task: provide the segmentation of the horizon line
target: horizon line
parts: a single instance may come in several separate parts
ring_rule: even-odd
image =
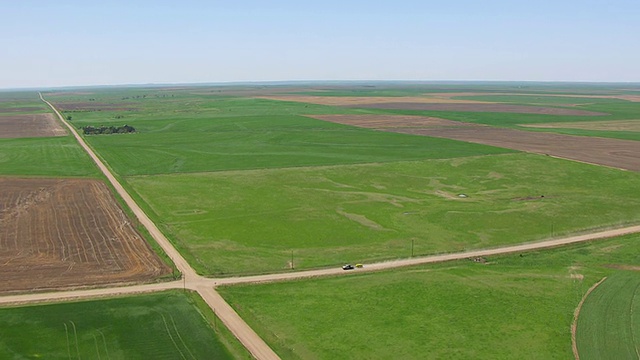
[[[9,87],[0,87],[0,91],[40,91],[63,90],[81,89],[104,88],[118,88],[123,87],[136,88],[155,87],[180,86],[191,86],[195,87],[202,86],[249,86],[254,85],[273,86],[293,84],[317,85],[324,84],[356,84],[397,83],[429,85],[430,84],[452,85],[459,84],[544,84],[552,85],[565,84],[596,85],[612,85],[619,84],[640,86],[640,81],[578,81],[574,80],[570,81],[562,80],[260,80],[256,81],[250,80],[244,81],[225,81],[203,82],[168,82],[105,84],[79,85],[41,86]]]

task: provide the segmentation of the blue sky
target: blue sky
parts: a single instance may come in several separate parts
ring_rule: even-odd
[[[640,81],[640,0],[473,1],[344,0],[304,1],[275,0],[267,1],[242,0],[230,1],[70,1],[24,0],[0,2],[0,88],[124,84],[296,80],[490,80],[563,81]]]

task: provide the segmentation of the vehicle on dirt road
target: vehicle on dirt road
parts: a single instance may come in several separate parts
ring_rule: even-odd
[[[350,264],[347,264],[341,267],[343,268],[341,269],[346,270],[353,270],[354,268],[354,266]]]

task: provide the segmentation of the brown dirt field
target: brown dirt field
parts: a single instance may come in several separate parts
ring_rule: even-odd
[[[634,141],[593,137],[586,137],[539,132],[534,132],[458,122],[440,119],[440,123],[430,120],[435,118],[424,117],[425,124],[435,124],[422,127],[407,127],[402,125],[402,116],[398,117],[391,115],[363,115],[371,119],[365,122],[362,115],[311,116],[323,120],[386,131],[445,138],[500,147],[553,156],[583,162],[634,171],[640,171],[640,141]],[[413,117],[410,121],[415,124],[417,120]]]
[[[79,102],[59,103],[55,103],[56,108],[61,111],[131,111],[137,109],[134,107],[128,107],[116,104],[104,103],[92,101],[88,102]]]
[[[432,117],[404,115],[309,115],[309,117],[321,120],[355,126],[382,130],[387,129],[412,128],[435,128],[469,126],[473,126],[473,124],[468,124],[455,121]]]
[[[640,102],[640,95],[592,95],[570,94],[537,93],[500,93],[466,92],[461,92],[457,93],[429,93],[424,95],[432,96],[437,98],[450,99],[456,97],[486,96],[530,96],[553,97],[581,98],[588,99],[619,99],[634,102]]]
[[[46,113],[42,114],[35,114],[13,115],[0,116],[0,138],[42,137],[63,136],[67,134],[67,132],[51,113]]]
[[[0,288],[0,293],[77,287],[113,283],[129,283],[153,280],[160,276],[171,273],[171,269],[162,262],[136,230],[119,206],[109,189],[103,182],[89,179],[36,179],[0,178]]]
[[[273,100],[299,102],[323,105],[336,106],[353,106],[370,105],[394,103],[404,102],[408,103],[423,104],[489,104],[484,102],[465,100],[459,100],[438,98],[426,97],[344,97],[322,96],[290,95],[277,95],[275,96],[257,96],[257,98]]]
[[[475,112],[508,113],[533,114],[554,115],[581,116],[600,116],[608,114],[583,110],[520,105],[514,105],[495,103],[430,103],[404,102],[390,102],[385,103],[350,105],[346,107],[374,109],[417,110],[415,111],[442,111]],[[406,98],[397,98],[401,100]]]
[[[12,107],[10,108],[0,108],[0,114],[5,113],[25,112],[31,112],[44,110],[43,108],[37,107]]]
[[[524,127],[541,128],[554,128],[575,129],[592,130],[615,131],[623,131],[640,132],[640,119],[635,120],[628,120],[606,121],[582,122],[564,122],[540,124],[525,124],[519,125]]]

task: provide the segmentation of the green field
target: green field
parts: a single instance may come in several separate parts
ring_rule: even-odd
[[[640,264],[640,237],[635,235],[551,250],[486,258],[486,264],[475,263],[467,260],[374,273],[358,274],[356,269],[351,276],[259,285],[247,285],[219,288],[222,294],[240,314],[276,351],[284,359],[327,359],[342,358],[365,359],[565,359],[572,358],[570,326],[575,308],[588,288],[602,277],[616,271],[602,265],[613,263],[635,265]]]
[[[196,295],[176,291],[150,295],[94,301],[0,309],[0,358],[5,359],[124,359],[250,359],[249,355],[218,320],[214,320],[211,310],[201,304],[202,300]]]
[[[636,359],[640,357],[640,273],[636,271],[622,271],[610,276],[589,295],[584,303],[579,316],[577,330],[577,342],[580,358],[585,360],[592,359]]]
[[[31,91],[0,91],[0,116],[5,115],[13,115],[29,113],[40,113],[49,112],[50,110],[46,104],[41,101],[37,92]],[[21,108],[30,108],[28,109],[19,109]]]
[[[331,107],[246,98],[192,97],[164,100],[152,99],[130,103],[117,102],[138,110],[125,112],[96,111],[92,112],[68,112],[74,126],[127,124],[135,127],[139,133],[114,136],[87,136],[86,140],[96,149],[110,166],[120,175],[136,175],[310,166],[415,160],[433,158],[446,158],[512,152],[503,149],[442,139],[379,132],[311,119],[299,114],[323,114],[357,112],[358,111]]]
[[[640,222],[640,173],[626,172],[468,143],[361,129],[307,118],[311,114],[418,114],[503,127],[565,121],[638,119],[640,103],[608,99],[553,98],[545,94],[606,94],[635,93],[610,86],[553,84],[495,84],[349,86],[317,91],[302,87],[289,93],[332,96],[418,96],[425,93],[460,91],[485,93],[472,99],[549,106],[578,103],[580,109],[609,113],[598,117],[355,109],[251,98],[264,87],[214,87],[95,89],[80,92],[45,94],[54,104],[99,104],[108,108],[65,112],[74,127],[129,124],[138,130],[137,134],[85,137],[187,259],[203,275],[225,275],[277,272],[373,261],[512,244]],[[570,325],[574,308],[590,286],[604,276],[624,277],[609,264],[638,266],[640,237],[630,236],[561,249],[489,258],[486,264],[463,261],[345,277],[253,286],[222,287],[221,292],[258,333],[285,359],[305,358],[526,358],[563,359],[571,357]],[[0,309],[0,358],[134,358],[251,358],[196,295],[171,292],[154,295],[78,303]],[[56,138],[0,140],[0,175],[97,177],[100,175],[71,136]],[[0,108],[31,107],[47,110],[34,93],[0,93]],[[556,129],[528,129],[640,140],[635,133]],[[540,95],[508,96],[497,94],[510,91]],[[624,344],[632,349],[633,337]]]
[[[210,275],[269,272],[337,265],[344,262],[364,262],[409,256],[412,246],[415,255],[478,248],[528,241],[600,227],[613,226],[640,220],[635,210],[640,200],[636,175],[540,157],[525,155],[504,156],[512,151],[449,140],[374,131],[320,121],[301,116],[311,114],[382,112],[240,97],[222,88],[138,89],[99,91],[86,95],[50,96],[56,104],[76,102],[108,104],[121,110],[67,112],[75,126],[129,124],[139,130],[137,134],[85,137],[122,179],[164,231],[199,272]],[[510,126],[530,122],[549,122],[568,117],[520,114],[446,113],[445,117]],[[335,96],[356,95],[416,95],[431,91],[426,86],[408,88],[370,89],[349,89],[315,93]],[[541,86],[536,91],[562,91],[563,87]],[[456,198],[459,193],[470,194],[469,199]],[[590,91],[613,91],[596,87]],[[487,93],[500,89],[488,86]]]
[[[5,139],[0,139],[0,175],[23,176],[87,177],[95,177],[100,173],[95,165],[73,137],[69,136],[62,137],[27,138]]]
[[[174,175],[128,177],[127,181],[148,207],[149,212],[199,272],[210,275],[288,271],[292,255],[295,268],[310,268],[411,256],[412,243],[416,255],[484,248],[530,241],[608,226],[616,226],[640,220],[640,174],[620,171],[530,154],[508,154],[445,160],[412,161],[376,164]]]

